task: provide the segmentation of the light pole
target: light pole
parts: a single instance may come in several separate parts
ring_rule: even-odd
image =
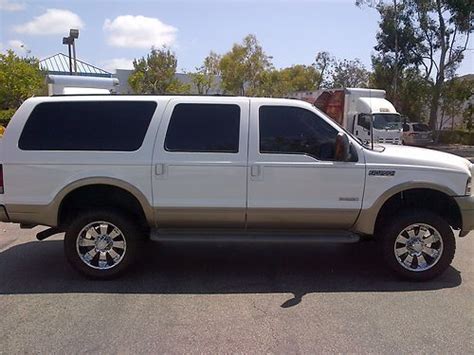
[[[79,30],[77,29],[70,29],[70,33],[68,37],[63,37],[63,44],[67,44],[68,46],[69,65],[69,69],[70,75],[72,75],[73,69],[71,51],[71,47],[72,47],[74,63],[74,72],[77,76],[77,63],[75,45],[75,41],[79,36]]]

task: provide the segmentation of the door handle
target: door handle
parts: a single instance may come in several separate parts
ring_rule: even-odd
[[[260,166],[256,165],[253,165],[252,164],[250,173],[252,177],[258,177],[260,174]]]
[[[155,167],[155,175],[163,175],[165,172],[165,165],[163,164],[156,164]]]

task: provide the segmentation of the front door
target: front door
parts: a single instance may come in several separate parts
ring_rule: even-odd
[[[153,198],[158,228],[245,228],[245,219],[247,181],[247,157],[249,100],[244,98],[223,98],[219,100],[215,98],[190,98],[185,99],[171,99],[165,111],[157,136],[153,159],[154,168],[153,177]]]
[[[258,228],[345,229],[350,228],[356,220],[361,207],[364,187],[365,169],[361,147],[352,148],[353,162],[344,162],[334,161],[336,136],[340,130],[320,117],[316,111],[302,104],[299,108],[296,102],[294,107],[274,105],[256,101],[251,104],[251,117],[256,119],[251,120],[249,154],[248,207],[247,228]]]

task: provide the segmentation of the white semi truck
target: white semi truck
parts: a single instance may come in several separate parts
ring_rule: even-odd
[[[313,92],[296,93],[295,97],[311,103],[328,115],[335,121],[364,142],[371,142],[373,136],[373,142],[378,143],[402,144],[402,130],[400,114],[396,110],[392,103],[386,99],[384,90],[355,88],[344,88],[342,89],[324,89]]]

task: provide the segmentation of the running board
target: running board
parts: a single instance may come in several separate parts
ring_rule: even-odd
[[[182,242],[253,242],[276,243],[357,243],[360,239],[359,235],[345,231],[324,231],[302,232],[297,231],[287,232],[289,231],[281,232],[278,231],[272,232],[267,231],[263,232],[247,232],[243,231],[239,233],[234,231],[184,231],[166,230],[163,229],[159,230],[153,230],[150,235],[150,240],[154,241],[163,242],[177,241]]]

